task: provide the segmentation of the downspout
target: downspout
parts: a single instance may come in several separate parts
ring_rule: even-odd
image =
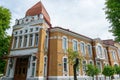
[[[48,51],[47,58],[48,56],[47,65],[47,80],[49,80],[48,76],[49,78],[49,67],[50,55],[50,28],[48,28],[48,36],[49,34],[48,39]]]

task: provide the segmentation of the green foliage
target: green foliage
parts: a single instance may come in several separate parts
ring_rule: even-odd
[[[120,74],[120,66],[114,66],[115,72],[116,74]]]
[[[9,10],[8,9],[1,6],[0,7],[0,58],[4,55],[5,52],[7,54],[8,53],[8,49],[10,44],[10,36],[7,35],[6,30],[10,28],[9,24],[10,25],[11,14]],[[0,70],[0,74],[4,72],[5,62],[4,60],[0,59]]]
[[[78,58],[79,60],[79,66],[83,65],[82,64],[83,57],[79,55],[80,54],[76,51],[71,50],[73,49],[69,49],[67,50],[68,54],[68,62],[73,65],[74,63],[75,65],[75,59]]]
[[[105,66],[103,70],[102,74],[106,76],[110,76],[109,77],[114,75],[115,72],[114,67],[109,66]]]
[[[10,45],[10,38],[12,37],[8,36],[6,38],[2,39],[2,42],[0,42],[0,57],[4,57],[3,56],[8,54],[8,49]],[[5,62],[5,60],[0,59],[0,74],[4,72]],[[5,53],[7,54],[4,54]]]
[[[1,6],[0,7],[0,41],[1,43],[2,38],[3,40],[6,35],[6,30],[10,28],[9,24],[10,25],[11,14],[9,10],[8,9]]]
[[[110,30],[113,34],[115,37],[116,41],[120,41],[120,0],[106,0],[105,5],[106,5],[105,12],[107,16],[108,17],[106,17],[111,24],[110,28],[111,26],[111,30]]]
[[[91,64],[88,64],[87,67],[86,73],[89,77],[90,76],[94,77],[94,75],[98,75],[100,73],[99,69],[95,66]]]

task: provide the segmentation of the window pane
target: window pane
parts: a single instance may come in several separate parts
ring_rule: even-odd
[[[64,60],[63,64],[64,62],[63,67],[65,72],[67,72],[67,58],[64,58],[63,62]]]

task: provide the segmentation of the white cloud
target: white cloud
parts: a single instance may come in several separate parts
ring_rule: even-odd
[[[102,0],[56,0],[42,0],[43,3],[49,14],[51,18],[51,22],[53,26],[60,26],[64,28],[67,28],[73,31],[92,38],[100,37],[102,39],[113,38],[112,34],[108,32],[108,28],[109,24],[105,19],[105,15],[103,10],[104,6],[105,8],[104,3],[106,1]],[[0,2],[2,6],[9,8],[12,13],[12,18],[11,23],[12,21],[11,25],[14,25],[14,20],[18,18],[23,18],[27,9],[28,9],[38,2],[40,0],[1,0]],[[11,33],[11,30],[8,30],[9,34]]]

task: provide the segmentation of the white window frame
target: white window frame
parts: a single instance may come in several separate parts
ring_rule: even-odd
[[[87,48],[89,56],[90,57],[94,56],[93,55],[92,51],[92,47],[91,44],[87,44]],[[90,50],[89,52],[89,48],[90,46]]]
[[[68,48],[68,40],[66,36],[63,36],[62,39],[62,48],[65,52]],[[64,39],[66,39],[65,43],[64,40]],[[67,47],[64,46],[65,44],[66,46]]]
[[[112,58],[113,60],[117,60],[116,52],[113,50],[112,53]]]
[[[44,74],[43,72],[45,78],[47,75],[47,63],[48,59],[47,56],[44,56],[44,72],[43,70]],[[46,61],[45,63],[45,59],[46,57]],[[45,67],[45,65],[46,65],[46,66]]]
[[[98,44],[96,48],[97,58],[105,58],[105,56],[103,56],[103,48],[101,44]],[[100,47],[101,49],[102,50],[99,49]]]
[[[97,67],[100,71],[101,73],[102,71],[102,65],[100,61],[96,61],[96,65]],[[100,63],[100,70],[97,64],[98,63]]]
[[[86,54],[86,47],[84,46],[86,46],[84,42],[82,40],[80,43],[80,49],[83,56],[87,55]],[[83,49],[84,49],[84,50],[83,51]]]
[[[94,65],[94,61],[93,60],[89,60],[89,64],[93,65]],[[92,61],[92,64],[91,63]]]
[[[86,73],[86,71],[85,70],[87,69],[86,64],[87,66],[87,61],[85,60],[83,60],[82,63],[82,71],[84,76]],[[83,62],[85,61],[85,65]],[[84,69],[84,68],[85,68],[86,69]]]
[[[28,35],[30,36],[29,39],[29,46],[32,46],[33,42],[33,34]]]
[[[36,76],[36,58],[35,61],[33,61],[33,57],[37,57],[33,55],[31,59],[32,59],[31,66],[31,76],[34,77]],[[34,73],[32,75],[33,64],[32,66],[33,62],[35,64],[34,69]]]
[[[35,46],[38,46],[39,42],[39,34],[37,32],[35,35]],[[37,42],[36,43],[36,41],[37,41]]]
[[[72,42],[73,47],[73,51],[76,51],[78,51],[78,42],[76,39],[73,39]],[[77,44],[76,48],[77,48],[76,50],[75,49],[75,43],[73,42],[76,42]]]
[[[108,59],[108,57],[107,50],[108,49],[104,48],[104,51],[105,59],[109,60]]]
[[[63,76],[69,76],[69,66],[68,61],[68,57],[64,56],[62,60],[63,64]],[[67,71],[64,71],[64,61],[65,57],[67,60]]]

